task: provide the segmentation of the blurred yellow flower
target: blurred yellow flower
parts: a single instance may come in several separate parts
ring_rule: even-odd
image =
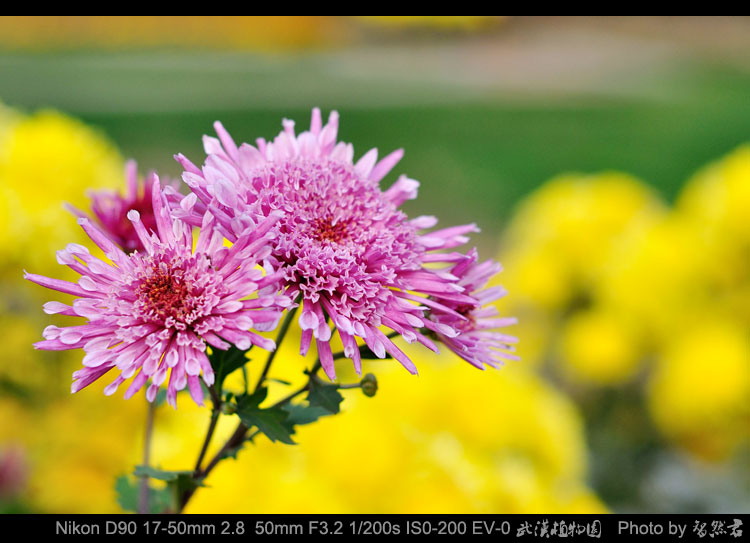
[[[643,360],[640,347],[637,343],[638,335],[626,318],[622,318],[614,312],[596,308],[582,311],[574,314],[563,325],[560,351],[562,368],[572,382],[596,385],[618,385],[630,381],[642,366]]]
[[[80,16],[5,16],[0,19],[0,44],[10,48],[38,50],[55,49],[88,49],[92,48],[119,49],[139,49],[163,46],[172,47],[213,48],[279,51],[332,45],[347,38],[349,31],[344,18],[329,16]]]
[[[0,386],[9,387],[17,393],[23,395],[34,392],[46,392],[50,380],[47,373],[54,368],[49,359],[45,362],[44,357],[30,347],[31,343],[38,341],[40,336],[39,323],[34,319],[0,312],[0,338],[3,350],[3,362],[0,362]]]
[[[301,445],[286,448],[259,438],[233,461],[228,461],[215,470],[189,506],[189,512],[423,512],[524,512],[601,511],[605,508],[585,485],[586,456],[581,419],[570,401],[529,372],[508,368],[495,372],[474,371],[449,354],[420,361],[422,375],[413,378],[391,361],[372,362],[364,370],[376,373],[380,386],[376,398],[366,398],[357,390],[347,392],[342,415],[326,418],[301,429],[295,438]],[[186,404],[157,426],[158,462],[165,466],[189,467],[207,423],[207,413]],[[276,372],[289,374],[287,363],[300,367],[300,359],[284,363]],[[225,439],[233,428],[226,420],[220,430]],[[342,381],[357,379],[342,367]]]
[[[144,405],[108,405],[103,395],[69,397],[71,371],[80,366],[81,353],[42,353],[32,349],[31,343],[39,339],[41,330],[51,320],[38,310],[44,295],[22,279],[22,265],[37,271],[64,269],[55,262],[55,250],[84,238],[73,216],[62,208],[65,201],[87,208],[85,191],[90,187],[112,187],[124,182],[123,163],[115,147],[102,136],[79,121],[56,112],[46,111],[26,116],[12,110],[0,109],[0,313],[0,342],[5,349],[0,368],[0,443],[20,443],[28,456],[29,483],[25,500],[36,510],[48,512],[99,512],[115,510],[112,473],[130,471],[144,416],[132,417],[133,411],[145,411]],[[101,432],[106,427],[116,431]],[[69,317],[57,318],[58,323]]]
[[[71,242],[81,241],[84,237],[73,216],[62,208],[66,201],[84,209],[88,207],[85,192],[88,188],[120,186],[124,181],[124,164],[116,148],[99,133],[74,119],[53,111],[43,111],[14,122],[0,147],[0,260],[3,272],[19,273],[21,265],[42,273],[55,265],[54,252]]]
[[[700,171],[685,187],[674,210],[668,210],[651,191],[632,178],[618,174],[585,177],[565,176],[549,182],[521,203],[509,227],[501,260],[506,266],[505,283],[518,307],[510,311],[519,316],[520,351],[525,347],[524,322],[532,333],[532,355],[559,367],[570,385],[621,385],[631,381],[654,356],[659,363],[650,370],[646,405],[657,426],[671,442],[703,458],[722,460],[747,439],[750,415],[748,334],[744,331],[750,324],[750,234],[746,217],[750,215],[750,145],[743,146]]]
[[[707,166],[697,173],[684,187],[677,202],[677,209],[685,213],[701,225],[704,234],[712,237],[727,236],[727,241],[746,245],[750,243],[750,230],[747,224],[748,210],[750,210],[750,143],[738,148],[720,160]]]
[[[97,513],[118,511],[113,488],[115,475],[131,472],[134,464],[138,462],[146,402],[108,402],[102,392],[102,386],[74,398],[69,397],[69,377],[73,367],[80,366],[80,359],[71,359],[61,368],[48,367],[46,376],[52,390],[54,382],[58,390],[28,398],[5,396],[0,398],[0,443],[22,444],[28,455],[27,461],[30,479],[25,499],[36,511],[63,513]]]
[[[576,297],[589,292],[599,281],[603,268],[614,258],[620,256],[616,253],[617,241],[626,231],[643,228],[664,214],[664,206],[654,193],[638,180],[625,174],[610,172],[594,175],[567,175],[551,180],[520,203],[504,237],[501,259],[506,269],[504,281],[518,303],[531,305],[547,311],[558,310],[576,301]]]
[[[696,238],[691,242],[700,249],[701,257],[705,263],[701,270],[705,274],[700,285],[713,304],[720,304],[735,317],[750,325],[750,229],[747,224],[750,213],[750,143],[733,151],[725,157],[701,170],[687,183],[678,200],[676,211],[692,224]]]
[[[622,238],[617,247],[620,257],[609,264],[604,273],[596,295],[607,307],[614,307],[638,323],[650,348],[658,350],[661,344],[696,319],[707,300],[707,293],[701,289],[705,268],[709,264],[694,225],[673,213],[642,229],[632,232]]]
[[[642,324],[642,329],[649,334],[652,348],[657,350],[672,337],[699,320],[705,320],[706,311],[750,324],[750,233],[743,223],[750,210],[750,146],[744,146],[699,173],[688,183],[679,197],[676,209],[666,216],[642,229],[631,231],[619,241],[617,249],[620,256],[606,267],[597,297],[609,305],[618,308]]]
[[[544,359],[558,363],[560,357],[548,356],[556,350],[563,355],[564,370],[572,377],[593,384],[613,384],[625,381],[638,370],[641,344],[637,328],[615,306],[599,307],[605,272],[612,266],[617,267],[623,256],[621,251],[622,239],[637,235],[666,215],[666,207],[650,189],[633,177],[616,171],[592,175],[564,175],[549,181],[520,203],[504,237],[499,259],[506,268],[502,281],[512,295],[506,301],[512,306],[503,310],[518,317],[517,335],[523,339],[518,345],[518,353],[526,363],[536,365]],[[564,322],[579,311],[587,312],[579,318]],[[616,317],[623,325],[613,322]]]
[[[665,434],[695,454],[710,459],[721,459],[729,455],[738,444],[750,438],[750,348],[747,332],[730,322],[723,322],[709,314],[702,321],[673,340],[659,360],[648,386],[648,405],[656,423]]]
[[[6,139],[8,136],[19,117],[19,114],[12,109],[6,106],[0,102],[0,147],[6,145]]]

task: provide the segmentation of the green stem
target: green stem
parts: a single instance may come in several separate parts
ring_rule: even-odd
[[[352,389],[361,388],[362,386],[361,382],[356,382],[358,383],[345,384],[341,385],[340,384],[338,388],[343,390],[348,389]]]
[[[211,441],[213,435],[216,428],[220,413],[220,410],[214,406],[211,415],[210,424],[195,466],[194,473],[194,477],[198,477],[201,472],[201,466]]]
[[[221,399],[212,387],[212,398],[214,402],[214,409],[207,434],[197,461],[193,477],[197,479],[206,477],[221,460],[225,456],[227,451],[239,446],[244,442],[248,429],[244,424],[240,423],[234,433],[204,469],[200,469],[202,464],[217,423],[221,405]],[[256,392],[262,387],[281,344],[289,329],[301,300],[301,294],[295,302],[295,307],[288,311],[276,337],[276,349],[270,353],[253,392]],[[191,489],[183,494],[178,505],[178,511],[182,512],[196,489]],[[286,401],[303,392],[310,383],[289,397]]]
[[[155,411],[155,402],[148,402],[143,452],[142,463],[147,468],[150,462],[150,453],[153,430],[153,426]],[[138,509],[138,514],[146,514],[149,510],[149,478],[145,474],[141,479],[139,488]]]
[[[235,431],[232,435],[202,471],[197,469],[194,478],[205,478],[226,455],[228,451],[239,446],[248,438],[247,435],[249,428],[240,422]],[[282,406],[301,394],[308,390],[312,381],[321,367],[319,358],[309,372],[309,378],[305,385],[273,404],[271,408]],[[184,494],[179,505],[179,512],[182,512],[195,491],[195,489],[191,489]],[[248,437],[254,437],[260,432],[256,430],[256,431]]]

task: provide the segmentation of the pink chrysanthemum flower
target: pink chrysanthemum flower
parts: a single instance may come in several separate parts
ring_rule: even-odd
[[[125,170],[126,184],[126,190],[124,194],[112,190],[90,191],[91,209],[94,220],[111,240],[126,252],[143,251],[144,247],[127,215],[130,210],[135,210],[139,213],[141,220],[147,231],[156,231],[156,224],[152,204],[152,189],[155,176],[153,172],[140,181],[135,161],[127,161]],[[168,183],[162,190],[167,194],[170,203],[179,202],[182,196]],[[89,218],[88,214],[66,203],[67,208],[78,217]]]
[[[328,320],[334,325],[357,372],[361,371],[358,337],[380,358],[389,353],[414,374],[417,368],[379,327],[388,327],[409,342],[418,341],[434,351],[438,349],[423,332],[425,328],[448,338],[459,333],[451,326],[426,318],[427,309],[440,310],[442,306],[436,297],[456,303],[474,303],[451,273],[425,266],[434,263],[453,263],[465,257],[447,251],[468,241],[466,234],[477,230],[473,224],[424,233],[438,221],[429,215],[410,220],[399,208],[403,202],[416,197],[419,183],[403,175],[386,190],[381,190],[380,182],[403,156],[403,150],[396,150],[378,162],[376,149],[372,149],[354,164],[352,144],[337,143],[338,115],[334,111],[324,127],[318,108],[313,110],[310,130],[295,136],[293,121],[283,120],[284,129],[271,143],[259,138],[255,147],[245,143],[238,147],[220,123],[214,125],[219,138],[203,137],[207,160],[201,169],[180,154],[176,158],[185,167],[183,178],[201,202],[194,209],[214,213],[227,239],[235,240],[235,225],[250,217],[264,217],[275,212],[282,212],[269,264],[283,274],[286,294],[292,299],[303,298],[298,321],[302,331],[301,353],[305,355],[314,336],[323,369],[331,379],[336,379],[330,341],[332,333]],[[183,218],[197,225],[199,213]]]
[[[457,284],[464,288],[464,292],[469,293],[475,300],[474,304],[457,303],[451,298],[435,297],[443,304],[443,309],[432,313],[430,317],[433,321],[458,331],[458,335],[454,336],[437,333],[439,339],[460,357],[479,369],[485,369],[486,365],[496,368],[504,364],[504,360],[519,360],[517,356],[512,354],[517,338],[493,330],[516,324],[516,318],[499,318],[497,308],[488,304],[505,296],[507,292],[502,286],[496,286],[484,289],[490,278],[503,270],[499,263],[489,260],[477,265],[478,257],[477,249],[472,249],[466,257],[453,266],[451,273],[458,278]]]
[[[127,214],[145,250],[128,255],[113,243],[100,228],[84,217],[78,219],[79,224],[111,262],[106,262],[95,257],[83,246],[73,243],[57,254],[58,260],[82,276],[76,283],[26,273],[26,278],[42,286],[79,297],[70,306],[59,302],[47,302],[44,312],[84,317],[88,324],[61,328],[51,325],[44,330],[44,340],[35,344],[35,348],[49,350],[84,349],[83,368],[73,374],[72,392],[77,392],[115,368],[121,372],[103,392],[111,396],[125,380],[132,378],[124,397],[129,399],[150,380],[146,395],[149,402],[154,400],[161,385],[167,381],[167,401],[176,407],[176,393],[187,386],[194,401],[202,405],[203,397],[199,377],[209,386],[214,382],[214,373],[206,353],[207,344],[217,349],[228,349],[231,343],[244,350],[254,344],[273,351],[275,343],[249,330],[257,325],[278,322],[281,307],[290,305],[288,298],[277,295],[279,275],[266,275],[255,265],[269,254],[268,232],[279,217],[273,213],[261,223],[240,233],[231,249],[223,246],[223,237],[215,227],[215,220],[209,212],[203,218],[199,235],[194,250],[191,227],[170,215],[166,199],[156,178],[151,191],[156,233],[147,231],[138,211],[132,210]],[[189,209],[196,199],[192,194],[182,201],[182,209]]]

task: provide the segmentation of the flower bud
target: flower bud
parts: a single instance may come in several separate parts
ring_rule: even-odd
[[[369,397],[374,397],[378,389],[378,385],[377,380],[374,374],[368,373],[362,378],[361,383],[362,392]]]

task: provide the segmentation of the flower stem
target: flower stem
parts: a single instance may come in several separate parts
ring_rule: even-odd
[[[361,388],[362,386],[361,382],[356,382],[358,383],[345,384],[339,385],[339,389],[343,390],[348,389],[352,389]]]
[[[197,466],[193,478],[205,478],[226,455],[232,449],[238,447],[247,439],[248,427],[240,422],[233,434],[211,460],[202,471]],[[273,404],[270,408],[282,406],[309,389],[312,381],[321,367],[319,358],[310,371],[308,380],[305,385]],[[185,492],[181,498],[180,503],[178,508],[178,512],[182,512],[192,496],[196,489],[194,488]],[[259,431],[255,431],[250,437],[257,435]]]
[[[211,392],[214,403],[210,424],[196,464],[193,476],[195,479],[205,478],[225,455],[233,448],[237,447],[243,443],[248,429],[244,424],[240,423],[234,433],[208,464],[205,469],[201,469],[211,438],[215,430],[220,413],[221,403],[221,396],[211,387]],[[253,392],[256,392],[261,388],[267,376],[280,345],[288,331],[301,301],[301,294],[295,302],[296,306],[289,310],[280,328],[276,338],[276,349],[270,353]],[[192,489],[184,493],[180,500],[178,511],[182,511],[196,490]],[[281,402],[288,401],[305,390],[309,387],[309,382],[305,387]]]
[[[201,466],[209,446],[216,427],[221,410],[221,399],[212,385],[209,389],[211,394],[213,405],[209,427],[196,463],[194,473],[194,477],[198,477],[201,472]]]
[[[240,423],[234,433],[221,449],[208,464],[205,469],[200,472],[200,476],[205,477],[226,454],[227,451],[238,446],[246,439],[245,435],[248,431],[248,427]],[[311,377],[305,385],[273,404],[270,408],[281,407],[296,397],[308,390],[309,390],[312,377],[316,371],[314,366],[313,372],[311,372]]]
[[[150,452],[153,430],[153,426],[155,411],[155,402],[148,402],[146,421],[142,462],[143,466],[148,467],[150,462]],[[138,514],[146,514],[149,510],[149,478],[145,474],[141,479],[139,488],[138,509]]]

